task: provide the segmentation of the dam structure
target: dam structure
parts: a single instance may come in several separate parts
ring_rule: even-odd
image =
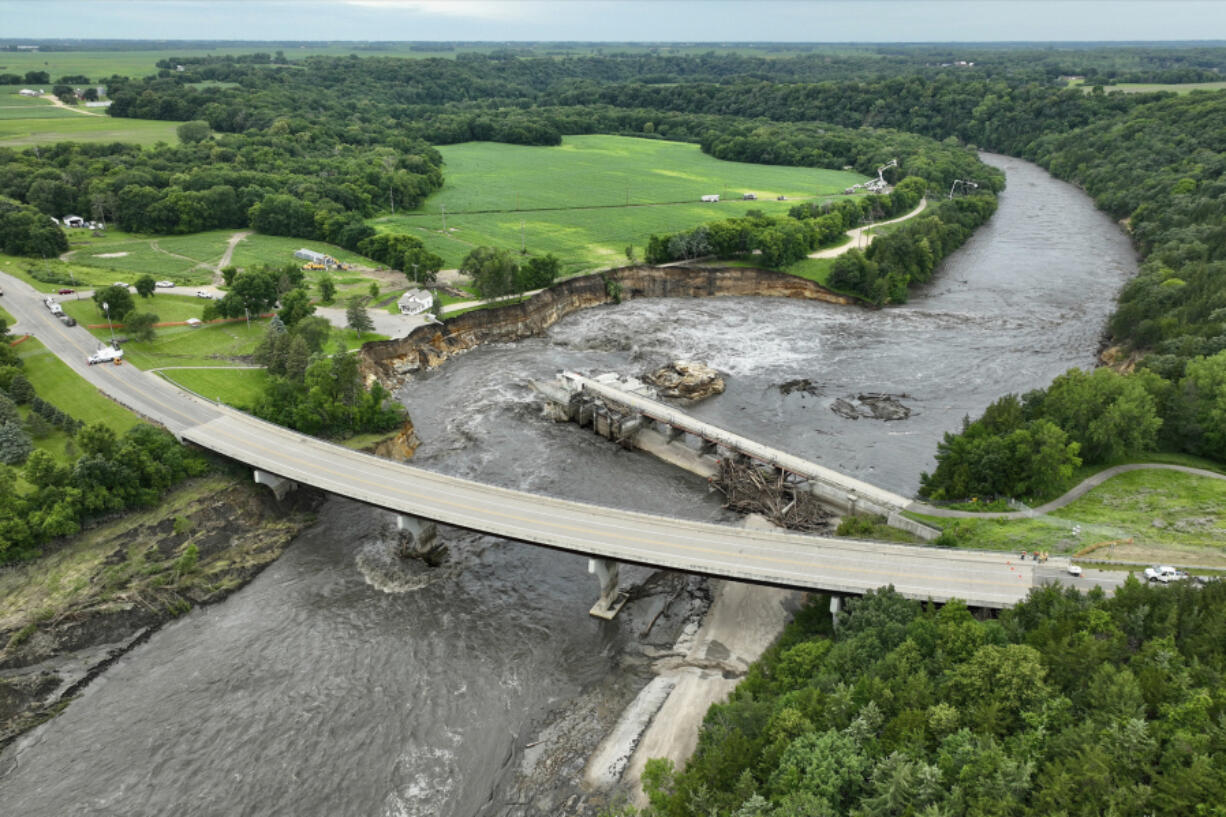
[[[940,531],[909,518],[902,513],[913,501],[903,496],[692,417],[684,411],[656,399],[654,389],[636,379],[607,374],[591,377],[565,370],[553,381],[532,384],[547,400],[547,413],[554,419],[591,427],[597,434],[626,446],[639,448],[680,467],[711,479],[718,471],[718,457],[742,457],[773,469],[790,481],[803,483],[818,500],[843,515],[865,514],[881,516],[891,526],[932,542]],[[696,450],[686,443],[687,436],[697,440]]]

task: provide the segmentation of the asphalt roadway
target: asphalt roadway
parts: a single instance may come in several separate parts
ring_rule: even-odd
[[[18,331],[34,335],[90,383],[136,413],[171,430],[176,436],[258,469],[383,508],[498,536],[592,556],[758,583],[855,595],[890,583],[906,597],[944,601],[957,597],[974,606],[1001,608],[1018,602],[1039,582],[1059,578],[1058,568],[1017,561],[1016,554],[900,545],[741,528],[680,520],[530,494],[443,475],[354,451],[274,425],[184,392],[161,378],[127,365],[87,365],[86,359],[99,343],[83,327],[64,327],[42,304],[43,295],[18,279],[0,273],[5,292],[3,305],[17,320]],[[1098,582],[1112,587],[1119,582],[1109,573],[1100,578],[1068,579],[1085,589]]]

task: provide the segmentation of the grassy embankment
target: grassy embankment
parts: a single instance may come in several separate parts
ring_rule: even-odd
[[[952,533],[960,547],[1000,550],[1043,550],[1062,555],[1078,555],[1143,563],[1158,561],[1226,567],[1226,481],[1166,470],[1139,470],[1116,475],[1071,504],[1037,519],[948,519],[909,514]]]
[[[446,161],[446,186],[416,210],[373,219],[372,223],[381,230],[406,231],[420,238],[430,250],[443,257],[446,267],[456,267],[472,248],[486,244],[519,252],[522,241],[531,255],[555,254],[562,262],[564,275],[627,264],[624,248],[633,244],[640,258],[650,234],[675,232],[756,209],[771,215],[782,215],[799,200],[833,195],[865,178],[850,172],[720,161],[701,152],[697,145],[608,135],[567,136],[560,147],[532,147],[486,143],[469,143],[439,147]],[[720,194],[723,200],[716,205],[699,201],[704,194]],[[759,197],[754,201],[740,200],[742,194],[752,192]],[[442,206],[446,206],[446,233],[442,228]]]

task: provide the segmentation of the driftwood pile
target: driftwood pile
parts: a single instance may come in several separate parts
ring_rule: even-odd
[[[829,521],[833,516],[804,485],[789,481],[784,474],[738,458],[725,457],[720,460],[720,474],[712,480],[712,485],[725,495],[725,507],[741,513],[754,513],[762,515],[778,526],[788,529],[810,532],[822,531],[829,528]]]

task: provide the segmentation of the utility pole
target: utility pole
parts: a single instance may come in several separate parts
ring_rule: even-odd
[[[110,332],[111,340],[111,344],[113,348],[115,347],[113,327],[109,313],[109,303],[105,301],[102,304],[107,316],[107,321]]]
[[[394,201],[393,189],[389,186],[389,198],[391,210],[391,214],[394,215],[395,210]]]
[[[447,230],[446,225],[446,219],[445,204],[441,204],[442,218],[442,227],[444,234]]]
[[[521,254],[526,254],[526,222],[521,219]]]

